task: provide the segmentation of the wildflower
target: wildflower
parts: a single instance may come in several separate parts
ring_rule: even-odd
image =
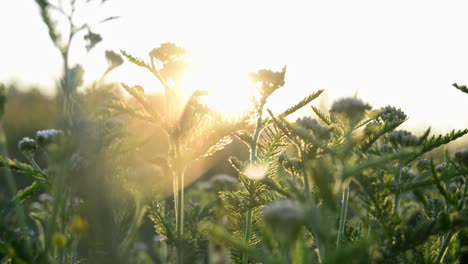
[[[393,131],[388,134],[388,139],[391,144],[395,146],[399,145],[403,147],[412,146],[414,146],[418,144],[419,140],[416,136],[413,135],[409,132],[404,130],[401,130],[397,131]]]
[[[294,241],[297,236],[304,221],[305,215],[305,211],[303,207],[299,202],[292,200],[280,200],[267,204],[263,211],[263,216],[265,221],[270,227],[274,234],[277,235],[278,240],[283,243],[288,244]]]
[[[35,140],[28,137],[24,137],[20,142],[19,140],[18,147],[19,149],[23,154],[24,155],[28,157],[33,157],[37,150],[37,144]]]
[[[187,70],[189,65],[185,59],[186,53],[185,49],[179,47],[172,43],[163,43],[160,47],[152,50],[149,54],[152,60],[155,60],[161,63],[159,70],[164,77],[169,79],[174,82],[181,79]]]
[[[321,139],[328,139],[330,136],[329,130],[328,128],[323,126],[315,119],[313,119],[309,117],[302,117],[304,118],[299,118],[296,120],[296,124],[297,124],[303,128],[310,130],[314,133],[315,136]]]
[[[36,132],[36,139],[38,144],[41,145],[46,145],[57,141],[57,140],[63,133],[63,131],[54,129],[50,129],[46,130],[41,130]]]
[[[123,60],[121,56],[111,50],[106,50],[105,52],[105,56],[107,60],[108,64],[108,69],[110,70],[115,68],[123,64]]]
[[[164,43],[158,48],[156,48],[152,50],[149,54],[150,57],[156,59],[164,64],[177,60],[184,56],[186,53],[185,49],[179,47],[172,43]]]
[[[73,216],[69,222],[67,226],[68,231],[73,234],[80,236],[81,236],[87,231],[88,225],[85,220],[84,220],[79,216]]]
[[[101,35],[93,32],[89,30],[88,32],[89,33],[85,35],[84,38],[87,43],[86,46],[87,51],[89,51],[97,45],[98,43],[102,41],[102,39]]]
[[[67,242],[67,240],[64,234],[60,233],[57,232],[56,234],[55,232],[52,238],[53,244],[56,248],[62,248],[66,246]]]
[[[455,159],[461,164],[463,164],[468,165],[468,148],[465,148],[461,150],[456,152],[455,155]]]
[[[361,118],[365,111],[371,109],[371,106],[369,104],[365,103],[361,100],[356,98],[344,98],[342,99],[337,100],[339,101],[334,102],[330,110],[331,115],[332,114],[339,114],[344,116],[348,118],[348,119],[355,120]]]
[[[406,119],[407,117],[405,113],[400,109],[396,109],[395,107],[387,106],[383,108],[381,108],[380,118],[384,121],[389,122],[398,121],[402,121]]]
[[[260,94],[264,100],[269,96],[276,90],[281,87],[285,84],[285,79],[286,67],[283,67],[282,72],[274,72],[270,70],[263,69],[258,71],[255,73],[251,73],[249,76],[253,83],[257,84],[260,83]]]

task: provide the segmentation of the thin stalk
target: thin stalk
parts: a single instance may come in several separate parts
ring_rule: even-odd
[[[257,145],[260,134],[260,132],[262,128],[262,115],[261,111],[264,111],[261,109],[258,117],[256,123],[256,128],[253,137],[253,141],[251,145],[250,154],[250,163],[253,164],[256,162],[257,156]]]
[[[348,205],[349,195],[349,186],[350,185],[346,186],[343,192],[342,200],[342,204],[340,218],[338,233],[337,241],[336,243],[336,247],[339,248],[344,236],[344,231],[347,214]]]
[[[442,263],[444,259],[447,252],[448,246],[452,237],[453,237],[453,233],[451,229],[450,231],[448,231],[446,235],[445,235],[439,251],[436,259],[435,263]]]
[[[263,110],[264,102],[261,102],[259,109],[254,133],[252,143],[250,147],[250,163],[255,165],[257,158],[257,145],[260,134],[262,127],[262,114]],[[252,209],[248,209],[246,213],[244,226],[244,230],[243,238],[245,243],[248,244],[250,240],[251,233],[252,227]],[[242,264],[248,264],[248,256],[246,253],[242,253]]]
[[[394,209],[393,214],[397,214],[399,209],[400,195],[400,181],[402,174],[401,162],[399,162],[398,167],[398,176],[396,180],[397,186],[395,194]]]
[[[184,174],[183,170],[177,172],[176,173],[177,189],[178,187],[177,194],[178,198],[177,202],[176,223],[177,221],[176,229],[177,237],[180,237],[179,238],[183,235],[184,231],[184,224],[183,226],[184,220]]]

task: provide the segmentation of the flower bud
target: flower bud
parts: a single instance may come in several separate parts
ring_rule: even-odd
[[[25,156],[30,157],[34,156],[37,150],[37,144],[35,140],[28,137],[24,137],[20,142],[19,140],[18,147],[19,149]]]

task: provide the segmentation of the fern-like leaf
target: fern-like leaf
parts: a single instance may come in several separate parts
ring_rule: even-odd
[[[321,120],[326,124],[330,126],[332,124],[332,120],[331,120],[330,116],[329,116],[322,112],[317,108],[313,106],[312,105],[312,109],[314,112],[320,119]]]
[[[468,129],[463,129],[465,130],[457,130],[459,131],[454,130],[444,135],[433,136],[423,142],[422,148],[421,150],[421,154],[432,150],[442,145],[446,144],[459,138],[463,136],[468,133]]]
[[[295,112],[303,107],[321,95],[324,90],[319,90],[317,91],[316,91],[311,94],[303,99],[295,105],[289,108],[279,115],[279,117],[285,117]]]
[[[120,50],[121,54],[125,57],[131,62],[136,65],[144,68],[151,69],[150,65],[147,64],[144,60],[134,56],[123,50]]]
[[[38,170],[27,164],[14,160],[9,159],[5,163],[5,159],[2,157],[0,157],[0,167],[6,167],[12,170],[15,171],[22,173],[32,178],[32,179],[41,183],[47,183],[46,175],[42,172]]]

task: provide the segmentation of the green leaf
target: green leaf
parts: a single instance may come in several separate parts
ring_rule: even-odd
[[[330,126],[331,124],[332,126],[332,121],[330,117],[331,116],[329,116],[322,112],[317,108],[313,106],[312,105],[312,109],[317,116],[325,123]]]
[[[151,67],[142,59],[136,57],[130,54],[123,50],[120,50],[121,54],[125,57],[131,62],[138,66],[149,69],[151,69]]]
[[[311,94],[303,99],[295,105],[289,108],[278,116],[281,117],[285,117],[295,112],[309,103],[321,95],[324,90],[320,90],[316,91]]]

